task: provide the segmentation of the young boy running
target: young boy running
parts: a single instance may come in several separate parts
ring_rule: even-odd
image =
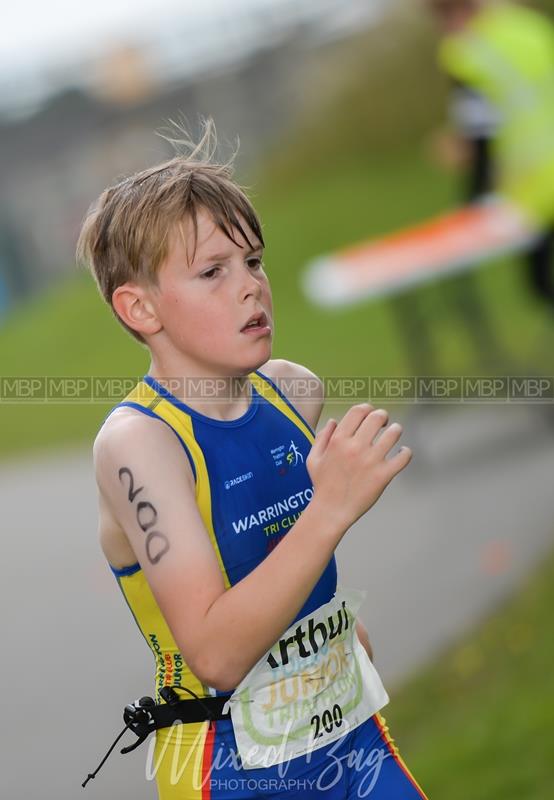
[[[340,422],[332,420],[314,437],[322,406],[322,391],[294,405],[278,384],[283,377],[314,381],[311,371],[285,360],[270,360],[274,325],[270,286],[263,265],[264,239],[256,211],[231,176],[230,167],[211,160],[210,126],[196,150],[134,175],[107,189],[88,213],[78,244],[78,257],[91,266],[102,295],[129,332],[148,348],[151,358],[147,375],[105,420],[94,445],[102,548],[138,626],[156,658],[156,706],[169,716],[157,730],[149,774],[155,774],[160,800],[278,797],[309,798],[373,797],[377,800],[409,800],[426,797],[402,760],[379,711],[389,700],[371,660],[367,634],[354,617],[361,601],[357,592],[338,589],[334,550],[351,525],[375,503],[388,484],[411,460],[409,448],[390,454],[402,434],[399,424],[388,424],[387,413],[365,404],[352,407]],[[180,712],[170,721],[173,700]]]

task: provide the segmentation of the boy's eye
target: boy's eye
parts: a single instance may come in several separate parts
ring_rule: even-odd
[[[216,266],[215,266],[201,273],[201,277],[203,278],[210,279],[215,278],[218,273],[220,268]]]
[[[247,265],[253,269],[255,269],[259,268],[263,266],[262,258],[260,257],[251,257],[247,259]]]

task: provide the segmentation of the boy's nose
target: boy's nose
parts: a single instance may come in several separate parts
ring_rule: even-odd
[[[240,293],[242,301],[252,295],[258,298],[261,297],[262,291],[261,282],[254,273],[246,266],[245,269],[241,274],[241,278]]]

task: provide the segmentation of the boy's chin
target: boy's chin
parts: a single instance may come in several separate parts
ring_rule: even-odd
[[[255,360],[251,360],[243,365],[241,370],[242,374],[248,374],[255,371],[268,362],[271,358],[271,349],[268,349],[265,355],[261,356]]]

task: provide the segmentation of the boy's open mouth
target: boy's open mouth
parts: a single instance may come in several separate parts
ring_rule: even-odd
[[[255,330],[264,329],[268,327],[267,315],[263,312],[259,312],[256,314],[252,315],[246,324],[241,328],[241,332],[247,332],[251,330]]]

